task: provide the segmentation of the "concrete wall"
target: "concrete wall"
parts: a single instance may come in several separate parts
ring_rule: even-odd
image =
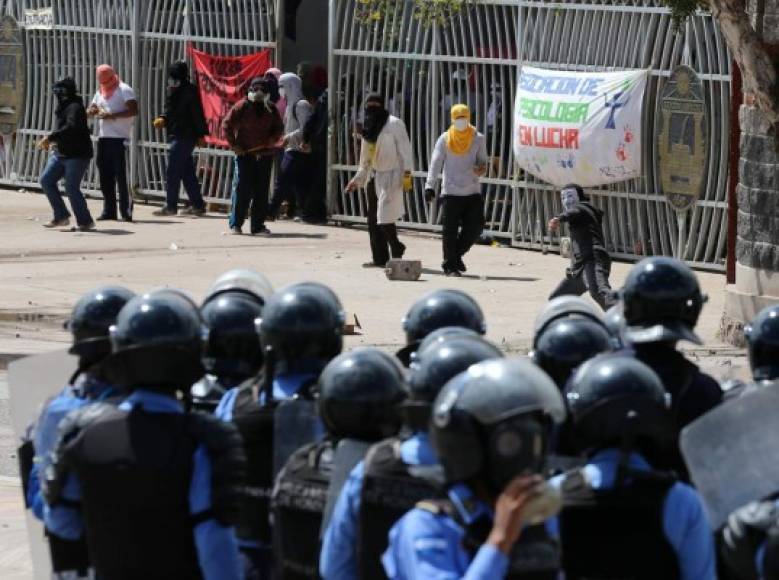
[[[328,0],[302,0],[297,10],[295,21],[297,31],[296,40],[289,38],[285,32],[284,21],[284,12],[282,12],[281,40],[282,46],[281,58],[284,71],[294,71],[297,64],[302,61],[307,61],[327,67],[328,59]]]

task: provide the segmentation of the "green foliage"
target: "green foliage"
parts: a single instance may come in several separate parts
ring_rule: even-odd
[[[413,17],[426,26],[438,25],[445,26],[453,19],[462,14],[466,7],[477,0],[414,0]],[[369,25],[386,22],[389,15],[393,13],[399,6],[403,4],[405,0],[356,0],[357,7],[356,12],[356,20],[362,24]]]
[[[679,29],[684,23],[688,17],[692,15],[700,8],[706,8],[707,5],[705,0],[662,0],[663,3],[671,9],[674,26],[675,29]]]

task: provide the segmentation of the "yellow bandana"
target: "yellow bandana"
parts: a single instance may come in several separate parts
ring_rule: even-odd
[[[470,121],[470,112],[468,107],[463,104],[455,104],[451,110],[451,115],[452,125],[447,132],[446,142],[449,149],[453,154],[460,155],[466,154],[470,149],[477,130],[471,124],[464,130],[458,130],[453,123],[458,119],[465,119]]]
[[[375,165],[377,150],[377,144],[366,141],[368,149],[368,156],[370,163],[372,169]]]

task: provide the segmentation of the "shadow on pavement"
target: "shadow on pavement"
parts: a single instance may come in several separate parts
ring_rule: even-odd
[[[84,232],[80,232],[75,229],[71,229],[67,230],[61,230],[62,232],[67,233],[78,233],[95,234],[112,235],[116,236],[123,235],[132,235],[136,233],[132,231],[121,229],[100,229],[92,230]]]
[[[488,281],[504,281],[527,282],[534,282],[541,279],[534,277],[506,276],[496,276],[490,275],[483,277]],[[444,271],[436,269],[423,268],[421,273],[432,275],[445,276]],[[481,280],[482,276],[471,274],[464,274],[460,277],[467,279],[476,280]]]

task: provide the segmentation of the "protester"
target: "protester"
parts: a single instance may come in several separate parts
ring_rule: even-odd
[[[135,93],[131,87],[122,81],[110,65],[104,64],[97,67],[97,78],[99,87],[86,114],[91,117],[98,117],[99,131],[96,160],[99,173],[101,190],[104,198],[103,212],[96,220],[117,220],[117,186],[119,194],[119,211],[123,221],[132,221],[133,200],[129,192],[126,169],[126,145],[131,137],[135,118],[138,114],[138,103]]]
[[[487,142],[471,123],[471,112],[466,105],[454,105],[452,109],[452,125],[436,142],[425,185],[425,198],[429,203],[435,199],[435,186],[442,169],[444,176],[441,192],[444,261],[441,266],[447,276],[460,276],[467,270],[462,258],[479,238],[484,227],[484,205],[479,178],[487,173]]]
[[[532,569],[536,573],[556,574],[557,557],[553,540],[535,526],[553,514],[560,502],[538,475],[542,472],[553,425],[562,421],[566,414],[562,396],[552,381],[539,369],[525,360],[505,359],[478,363],[448,382],[433,403],[430,437],[435,451],[444,469],[446,484],[446,499],[421,502],[393,527],[389,536],[389,546],[382,559],[387,577],[394,580],[409,580],[421,578],[491,578],[520,577]],[[521,545],[528,541],[527,550]]]
[[[77,222],[77,230],[82,231],[93,231],[96,226],[88,208],[80,186],[93,154],[90,130],[87,124],[86,110],[74,80],[69,77],[62,77],[53,86],[52,91],[57,101],[55,130],[39,141],[38,148],[49,152],[49,158],[40,179],[41,186],[53,210],[53,219],[43,226],[49,228],[70,226],[70,215],[63,201],[57,184],[64,176],[66,193]]]
[[[609,277],[611,266],[611,259],[606,249],[602,230],[603,212],[591,204],[579,185],[572,184],[564,187],[561,192],[563,212],[550,220],[548,226],[550,231],[558,231],[561,223],[567,223],[570,229],[571,239],[571,265],[566,272],[566,277],[550,295],[550,299],[564,295],[581,295],[588,290],[594,300],[605,310],[611,307],[614,303],[613,293],[609,284]]]
[[[716,561],[712,534],[701,500],[693,488],[677,480],[676,474],[658,470],[658,462],[675,443],[676,432],[662,383],[657,375],[644,363],[619,355],[604,355],[593,359],[579,369],[565,390],[573,429],[573,441],[587,457],[587,465],[563,475],[553,482],[563,490],[564,506],[558,520],[565,578],[610,578],[712,580],[716,579]]]
[[[74,538],[85,530],[90,558],[98,578],[203,578],[209,580],[242,580],[233,522],[237,519],[245,475],[245,457],[237,430],[205,414],[187,413],[177,395],[202,376],[201,356],[202,322],[196,305],[178,291],[166,289],[133,298],[122,308],[111,331],[112,352],[108,373],[110,380],[129,395],[119,406],[95,404],[67,416],[60,426],[60,436],[43,492],[48,506],[45,518],[48,528],[64,538]]]
[[[265,79],[270,81],[270,101],[275,105],[281,116],[282,122],[287,111],[287,99],[284,98],[279,91],[279,79],[281,79],[281,71],[276,68],[270,68],[265,71]]]
[[[152,213],[157,216],[172,216],[177,214],[180,188],[182,181],[191,205],[180,213],[191,216],[203,216],[206,212],[197,175],[193,154],[195,146],[204,146],[208,130],[198,89],[190,80],[189,67],[184,61],[177,61],[168,67],[167,92],[164,114],[154,119],[153,124],[156,129],[165,128],[170,145],[166,178],[166,206]]]
[[[327,190],[327,178],[328,112],[328,93],[326,89],[319,97],[316,102],[313,113],[305,125],[303,135],[304,146],[311,151],[313,176],[310,190],[307,196],[308,205],[305,209],[304,221],[311,223],[324,223],[327,218],[326,196]]]
[[[241,100],[231,109],[223,121],[223,127],[226,138],[235,155],[233,186],[229,224],[232,234],[241,234],[247,211],[251,205],[250,231],[252,235],[269,235],[270,231],[264,224],[267,212],[268,198],[272,166],[277,142],[282,135],[283,125],[277,110],[270,100],[271,94],[271,83],[263,78],[255,78],[251,82],[247,98]]]
[[[358,172],[345,188],[348,193],[367,186],[368,208],[368,223],[372,256],[372,261],[363,265],[367,267],[384,267],[390,258],[398,259],[403,257],[406,247],[398,238],[395,222],[404,215],[404,193],[412,190],[413,155],[409,137],[403,121],[389,114],[384,105],[383,96],[372,93],[365,101],[364,120],[361,132],[361,148]]]
[[[304,97],[300,78],[292,73],[284,73],[279,80],[279,89],[287,104],[284,122],[284,135],[283,140],[284,154],[268,212],[271,219],[277,219],[283,201],[288,200],[288,218],[294,217],[297,210],[302,212],[306,204],[306,199],[312,178],[311,155],[303,144],[303,129],[314,111],[311,102]]]

